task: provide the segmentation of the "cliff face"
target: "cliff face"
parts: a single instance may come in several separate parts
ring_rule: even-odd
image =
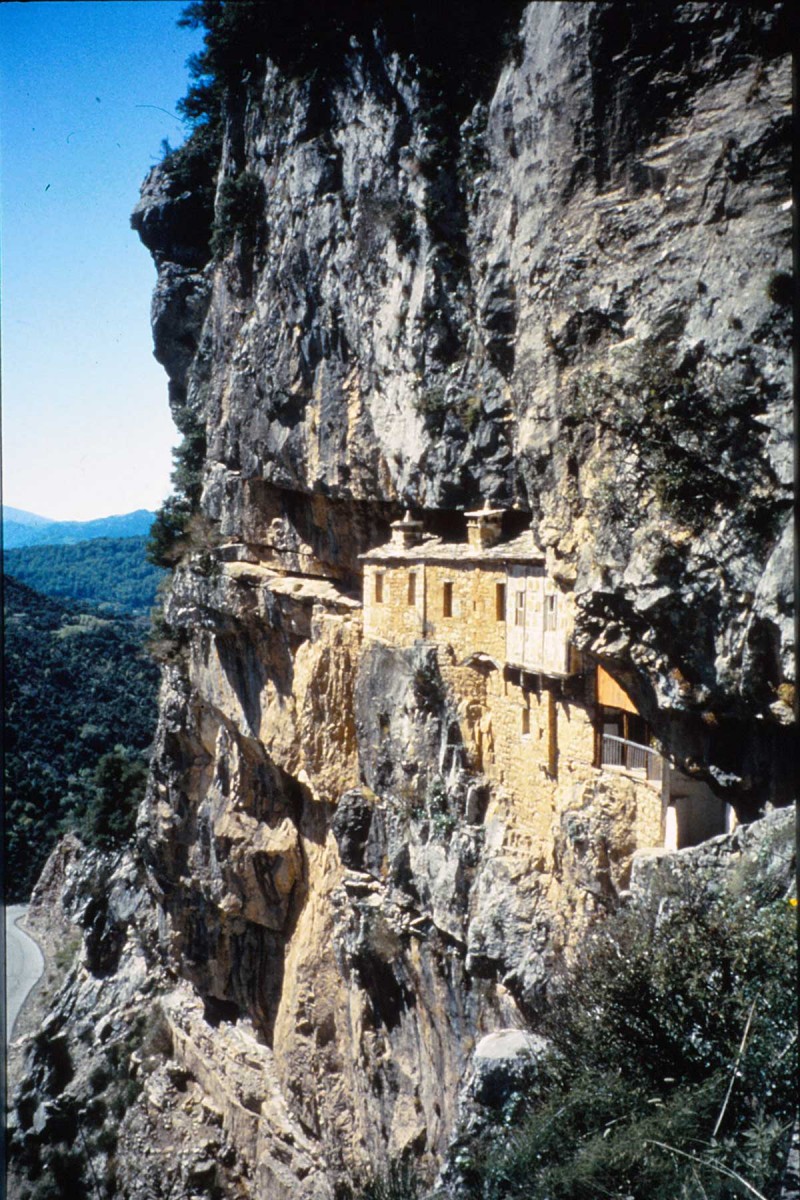
[[[631,8],[530,4],[499,73],[447,138],[434,113],[429,78],[377,35],[353,39],[340,71],[306,79],[271,64],[227,115],[216,216],[227,181],[249,180],[254,213],[227,232],[227,253],[204,266],[203,237],[184,249],[187,200],[158,168],[149,176],[135,220],[160,266],[153,311],[157,355],[169,372],[172,403],[200,420],[208,441],[201,508],[224,547],[207,575],[191,560],[177,571],[166,617],[182,647],[166,674],[159,748],[139,838],[163,916],[165,945],[217,1020],[252,1019],[270,1051],[266,1076],[331,1172],[406,1149],[436,1162],[453,1127],[455,1096],[476,1037],[534,1008],[550,964],[596,906],[626,883],[637,813],[636,784],[562,786],[543,815],[515,813],[497,790],[468,806],[469,778],[450,781],[440,813],[430,791],[459,701],[446,686],[432,701],[419,693],[426,652],[361,647],[358,554],[386,538],[388,521],[408,503],[435,523],[484,499],[530,512],[535,533],[579,603],[578,644],[622,666],[641,708],[673,755],[735,798],[743,817],[782,795],[779,760],[791,656],[788,499],[790,486],[787,136],[791,80],[782,42],[782,13],[678,5],[654,21]],[[261,1116],[256,1170],[265,1194],[277,1194],[269,1117]],[[311,1171],[301,1187],[325,1195],[329,1174]]]
[[[454,529],[454,512],[488,500],[527,516],[559,582],[577,596],[577,645],[621,676],[673,760],[732,801],[743,819],[789,796],[782,762],[791,715],[790,360],[788,135],[791,89],[784,10],[675,4],[657,15],[633,5],[532,4],[521,10],[517,38],[493,33],[498,69],[469,99],[378,32],[351,38],[337,70],[307,74],[271,63],[229,107],[218,179],[215,259],[209,260],[209,211],[163,167],[148,175],[133,222],[159,265],[152,323],[175,414],[203,426],[207,449],[195,539],[175,574],[165,616],[171,642],[151,784],[137,834],[154,911],[144,942],[164,966],[165,1008],[181,1069],[221,1122],[246,1195],[327,1197],[354,1168],[409,1151],[432,1177],[454,1129],[459,1088],[478,1038],[536,1013],[551,968],[588,920],[626,888],[647,798],[637,780],[561,773],[531,813],[479,771],[463,725],[470,698],[454,669],[428,645],[402,649],[362,639],[359,554],[387,539],[389,523],[409,504],[437,531]],[[230,225],[231,189],[250,197],[246,215]],[[460,768],[447,768],[446,748],[465,737]]]
[[[639,700],[675,753],[717,759],[718,777],[753,774],[755,738],[741,761],[739,717],[784,721],[791,656],[788,507],[791,478],[788,129],[790,85],[780,6],[767,13],[679,5],[654,19],[628,7],[532,5],[524,10],[513,52],[454,133],[441,126],[428,77],[375,35],[352,41],[340,71],[306,81],[271,66],[229,114],[220,179],[250,182],[254,217],[229,234],[230,251],[221,263],[201,269],[201,237],[187,214],[188,201],[157,168],[146,184],[135,220],[160,265],[153,312],[157,354],[170,375],[173,401],[201,418],[208,443],[203,505],[222,537],[272,551],[304,571],[355,580],[355,555],[371,543],[401,502],[432,515],[489,500],[531,511],[535,532],[579,597],[581,645],[630,665]],[[453,93],[446,74],[435,89],[440,108]],[[714,732],[721,716],[734,736]]]

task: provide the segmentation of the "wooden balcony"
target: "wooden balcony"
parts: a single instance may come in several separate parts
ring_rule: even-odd
[[[642,780],[656,787],[660,787],[663,779],[663,757],[656,751],[649,747],[609,734],[602,734],[600,766],[604,769],[616,770]]]

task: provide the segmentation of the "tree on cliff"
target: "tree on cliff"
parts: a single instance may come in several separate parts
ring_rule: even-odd
[[[147,764],[124,747],[119,745],[100,758],[91,776],[85,814],[78,826],[78,833],[89,843],[105,850],[113,849],[122,845],[132,837],[135,828],[137,809],[144,794],[147,778]]]

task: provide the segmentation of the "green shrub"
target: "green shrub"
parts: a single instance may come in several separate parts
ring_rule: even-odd
[[[438,377],[421,387],[413,399],[414,410],[423,417],[428,428],[433,432],[440,432],[448,412],[456,417],[466,430],[472,431],[480,419],[482,408],[481,396],[473,394],[465,395],[457,385],[450,386],[450,378]]]
[[[110,1155],[107,1161],[103,1181],[103,1194],[106,1200],[117,1200],[120,1193],[119,1188],[117,1161],[114,1155]]]
[[[715,1200],[748,1194],[744,1182],[763,1196],[776,1195],[793,1118],[796,1065],[796,1006],[795,909],[775,894],[761,902],[735,876],[725,893],[712,899],[697,886],[631,905],[599,926],[581,951],[541,1026],[554,1047],[534,1094],[529,1094],[514,1129],[494,1129],[474,1150],[464,1175],[472,1194],[486,1200],[574,1200],[586,1196],[630,1197],[634,1200]]]
[[[122,746],[117,746],[100,758],[93,773],[84,814],[77,824],[78,835],[88,844],[106,850],[119,848],[131,839],[135,828],[137,811],[146,787],[148,768],[145,760]]]
[[[429,782],[426,798],[426,805],[432,831],[439,836],[446,838],[451,834],[458,824],[457,816],[449,809],[447,791],[445,783],[441,776],[436,775]]]
[[[390,222],[390,230],[400,256],[414,258],[418,253],[420,241],[416,226],[416,214],[414,208],[410,205],[397,208]]]
[[[83,1185],[83,1164],[81,1152],[75,1149],[68,1149],[58,1146],[50,1150],[47,1161],[49,1172],[60,1191],[56,1193],[59,1197],[72,1196],[78,1196],[85,1192]]]
[[[482,409],[482,402],[480,396],[470,395],[465,398],[461,407],[461,415],[467,429],[472,432],[480,420]]]
[[[408,1162],[392,1162],[385,1173],[379,1173],[358,1180],[339,1189],[337,1200],[419,1200],[422,1194],[420,1183],[416,1173]]]
[[[447,381],[442,379],[437,380],[423,387],[417,394],[414,400],[415,411],[426,418],[436,417],[445,413],[449,410],[450,406],[447,395],[446,386]]]
[[[94,1097],[85,1107],[82,1120],[85,1128],[97,1128],[103,1125],[108,1114],[107,1106],[104,1100],[99,1097]]]
[[[172,482],[178,495],[185,497],[191,509],[195,510],[199,502],[202,488],[202,477],[207,448],[205,426],[193,410],[187,406],[173,408],[174,421],[182,437],[181,443],[173,450],[173,463]]]
[[[118,1135],[116,1129],[110,1126],[106,1126],[100,1130],[95,1139],[95,1144],[98,1150],[106,1154],[113,1154],[116,1149],[118,1141]]]
[[[191,408],[184,406],[173,408],[173,415],[182,440],[173,451],[173,463],[172,481],[175,491],[164,502],[156,513],[146,548],[148,561],[157,566],[173,569],[186,551],[191,519],[198,509],[202,488],[202,479],[206,453],[206,438],[205,427]]]
[[[76,935],[57,947],[54,957],[55,967],[62,972],[66,972],[71,966],[79,950],[82,943],[82,936]]]
[[[176,196],[189,191],[201,200],[208,213],[209,223],[213,212],[215,186],[214,182],[222,147],[221,122],[215,121],[197,124],[186,141],[176,149],[171,148],[167,142],[162,143],[162,169],[169,178],[171,192]]]
[[[48,1172],[42,1176],[36,1183],[31,1194],[31,1200],[63,1200],[64,1193],[59,1182],[57,1182],[54,1176]]]
[[[109,1106],[111,1114],[118,1120],[122,1119],[144,1089],[140,1080],[126,1079],[115,1086],[111,1094]]]
[[[243,170],[237,176],[225,179],[220,188],[212,232],[211,249],[215,257],[221,257],[233,246],[235,238],[239,236],[242,253],[246,255],[253,251],[260,221],[263,217],[265,202],[263,184],[257,175]]]
[[[171,588],[171,577],[169,577],[158,586],[157,601],[150,614],[150,626],[146,646],[149,656],[159,663],[178,661],[184,654],[188,643],[188,634],[185,628],[175,627],[168,621],[165,610]]]
[[[431,658],[416,669],[414,677],[414,699],[420,710],[426,713],[434,713],[440,710],[445,701],[445,691],[443,682],[437,662]]]
[[[191,513],[191,504],[184,495],[172,495],[166,499],[157,512],[151,529],[147,547],[148,560],[155,565],[166,568],[171,568],[175,566],[181,555],[183,547],[182,542]]]
[[[143,1060],[172,1057],[173,1052],[173,1039],[171,1029],[163,1008],[160,1003],[156,1002],[152,1005],[147,1014],[141,1048],[141,1053]]]

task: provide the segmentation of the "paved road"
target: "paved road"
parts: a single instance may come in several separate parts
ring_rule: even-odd
[[[38,946],[27,934],[17,927],[16,921],[25,914],[27,905],[15,905],[5,909],[6,928],[6,1043],[11,1041],[15,1021],[26,997],[43,972],[44,968],[43,958]]]

